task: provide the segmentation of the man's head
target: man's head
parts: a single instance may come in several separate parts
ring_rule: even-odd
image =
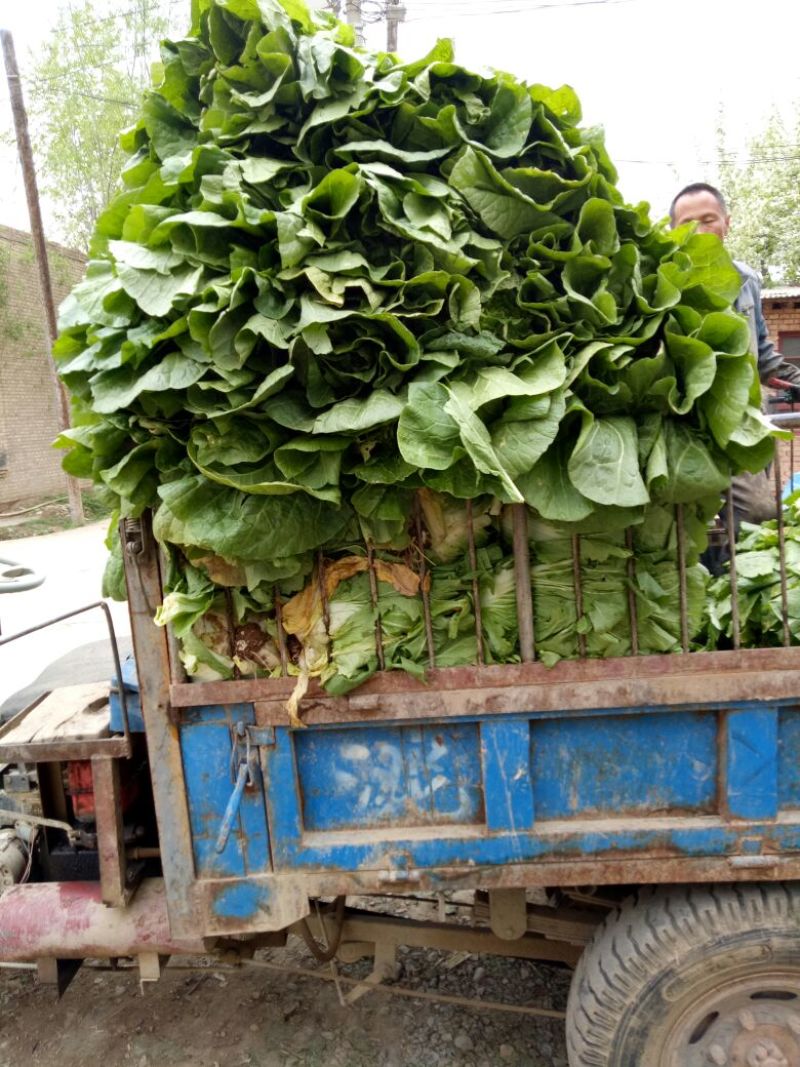
[[[696,222],[698,233],[713,233],[723,241],[728,233],[730,218],[725,201],[718,189],[706,183],[693,183],[685,187],[675,196],[670,207],[670,221],[673,228],[688,222]]]

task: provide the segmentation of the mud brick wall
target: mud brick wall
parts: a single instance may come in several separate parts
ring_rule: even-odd
[[[58,420],[49,362],[49,346],[43,314],[37,267],[30,234],[0,225],[0,512],[16,504],[24,505],[42,498],[66,494],[66,482],[61,466],[61,453],[51,447],[58,432]],[[51,242],[49,249],[51,275],[57,304],[83,275],[85,258],[78,252]]]

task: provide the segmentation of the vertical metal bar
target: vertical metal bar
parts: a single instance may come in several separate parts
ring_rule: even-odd
[[[576,603],[576,616],[579,623],[583,617],[583,594],[580,569],[580,535],[571,535],[572,547],[573,581]],[[578,645],[580,658],[585,658],[587,654],[585,634],[578,632]]]
[[[689,652],[688,615],[687,582],[686,565],[685,532],[683,505],[677,504],[675,508],[677,539],[678,572],[679,582],[679,606],[680,614],[681,646],[684,653]]]
[[[43,812],[46,817],[57,819],[66,823],[71,817],[68,809],[62,771],[64,766],[59,762],[36,763],[37,777]]]
[[[385,664],[382,633],[382,628],[379,607],[378,582],[374,564],[374,551],[371,542],[367,540],[366,545],[367,549],[368,571],[372,606],[375,614],[375,640],[377,657],[380,671],[385,670]]]
[[[482,623],[482,611],[480,601],[480,588],[477,571],[477,558],[474,534],[473,511],[472,500],[466,500],[466,509],[467,537],[469,562],[472,575],[472,586],[474,617],[475,624],[477,665],[482,666],[485,662]]]
[[[325,564],[323,552],[319,551],[317,555],[317,578],[323,615],[323,620],[326,633],[329,635],[330,627],[330,618],[329,605],[325,581]]]
[[[91,760],[96,819],[97,839],[100,872],[101,894],[103,903],[111,907],[123,907],[131,896],[127,884],[127,866],[120,789],[120,772],[119,761],[112,758],[95,756]]]
[[[779,448],[775,448],[774,477],[776,504],[776,513],[779,543],[780,584],[781,590],[781,612],[783,628],[783,644],[788,647],[791,643],[791,632],[789,626],[785,531],[782,498],[782,485],[780,455]]]
[[[285,677],[288,673],[288,656],[285,631],[283,626],[282,615],[282,603],[279,591],[275,588],[274,593],[277,639],[280,657],[282,675]]]
[[[414,519],[416,542],[419,564],[420,589],[422,598],[428,660],[429,667],[435,667],[435,652],[429,591],[429,579],[425,551],[421,511],[419,496],[415,492],[414,499]]]
[[[740,646],[740,621],[738,595],[738,584],[736,550],[736,537],[733,492],[730,487],[727,492],[726,522],[729,552],[729,571],[731,595],[731,618],[733,646],[737,651]]]
[[[170,665],[170,678],[172,683],[180,684],[186,681],[186,674],[180,654],[180,644],[171,623],[166,625],[168,650]],[[169,565],[169,559],[163,545],[159,549],[159,561],[162,574],[166,573]]]
[[[179,729],[174,719],[169,698],[169,663],[166,634],[154,624],[152,606],[162,603],[163,591],[156,553],[148,518],[141,519],[142,538],[127,538],[124,550],[125,571],[133,642],[138,670],[142,712],[144,717],[164,876],[168,900],[171,932],[176,938],[194,936],[201,923],[201,913],[196,896],[193,850]]]
[[[236,629],[233,606],[232,595],[230,588],[225,588],[224,594],[226,609],[226,625],[228,641],[228,652],[233,664],[233,675],[235,679],[241,678],[241,673],[236,661]]]
[[[794,480],[795,464],[795,447],[796,433],[793,429],[789,445],[790,473],[790,484],[793,491],[795,490]],[[792,400],[792,411],[794,411],[794,400]],[[776,451],[779,446],[779,443],[776,447]]]
[[[527,507],[523,504],[511,504],[513,523],[513,542],[516,604],[521,658],[523,662],[532,662],[535,658],[535,625],[531,578]]]
[[[181,684],[186,681],[186,674],[180,654],[180,644],[178,639],[171,624],[167,626],[168,651],[170,664],[170,678],[172,683],[177,684]]]
[[[628,584],[628,602],[631,648],[631,655],[635,656],[639,654],[638,627],[638,617],[636,599],[636,575],[633,538],[633,531],[629,526],[625,532],[626,547],[629,552],[626,565]]]
[[[122,674],[122,667],[119,650],[110,609],[105,602],[101,600],[100,606],[105,616],[109,635],[115,674],[118,684],[118,691],[125,743],[128,755],[131,755],[131,736],[128,707],[128,701]]]

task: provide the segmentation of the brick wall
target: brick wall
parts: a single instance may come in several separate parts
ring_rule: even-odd
[[[66,494],[66,480],[60,465],[62,453],[50,447],[58,432],[58,418],[50,368],[49,344],[43,316],[37,268],[30,234],[0,225],[0,510],[15,504],[25,504],[47,496]],[[85,261],[82,254],[50,242],[49,253],[52,280],[57,304],[83,275]]]
[[[762,303],[765,319],[767,323],[771,337],[777,348],[780,348],[781,335],[800,335],[800,297],[794,297],[773,298],[765,296]],[[790,356],[793,361],[797,361],[797,356]]]

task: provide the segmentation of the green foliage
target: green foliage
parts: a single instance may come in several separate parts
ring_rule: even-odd
[[[32,250],[27,245],[13,249],[6,244],[0,244],[0,340],[5,339],[18,346],[24,341],[29,340],[33,346],[41,342],[42,328],[35,318],[35,312],[26,309],[26,313],[22,314],[12,310],[10,303],[15,262],[25,262],[27,254]]]
[[[736,568],[740,635],[742,647],[783,646],[784,640],[780,556],[780,535],[776,518],[757,525],[743,523],[736,549]],[[783,516],[787,583],[787,618],[791,644],[800,643],[800,494],[796,493],[785,504]],[[732,593],[729,575],[724,575],[711,583],[709,599],[709,643],[713,648],[721,641],[733,641]]]
[[[53,250],[49,250],[48,255],[48,259],[52,282],[56,288],[63,288],[69,285],[73,280],[77,272],[77,264],[57,251]]]
[[[375,668],[374,640],[345,619],[376,612],[364,576],[364,539],[380,553],[379,603],[389,665],[412,669],[424,661],[424,621],[406,560],[413,500],[423,498],[432,569],[431,599],[437,663],[465,662],[476,656],[472,577],[486,599],[486,657],[502,661],[517,655],[509,608],[508,503],[526,503],[541,535],[533,555],[554,596],[541,608],[554,629],[536,640],[551,659],[577,654],[581,634],[594,655],[630,647],[620,621],[628,612],[627,559],[641,556],[642,650],[678,648],[675,504],[685,505],[691,566],[704,542],[704,518],[735,471],[768,463],[773,432],[760,418],[747,330],[730,309],[740,278],[718,239],[685,228],[669,233],[622,199],[598,131],[582,131],[576,94],[456,67],[447,41],[415,64],[356,50],[350,29],[324,17],[317,27],[298,0],[197,0],[192,36],[163,46],[163,79],[145,98],[140,117],[125,136],[124,189],[98,218],[86,279],[63,304],[55,356],[76,403],[76,425],[62,436],[69,473],[103,482],[118,496],[123,515],[156,508],[155,533],[173,555],[161,621],[177,620],[190,670],[234,671],[223,622],[229,612],[247,630],[240,670],[272,670],[276,665],[274,583],[285,597],[304,590],[286,609],[296,641],[294,670],[323,676],[332,687],[356,684]],[[466,499],[483,522],[479,575],[472,574],[464,549],[437,558],[438,528],[466,529]],[[576,616],[571,538],[588,533],[586,613]],[[330,562],[331,633],[308,579],[321,552]],[[621,541],[623,525],[642,527],[632,550]],[[702,569],[690,577],[693,606],[702,592]]]
[[[114,3],[86,0],[62,7],[56,26],[45,41],[29,80],[27,93],[40,188],[53,205],[57,222],[66,244],[85,250],[98,217],[118,188],[120,172],[126,157],[118,142],[119,133],[138,113],[142,92],[150,82],[150,65],[158,56],[158,42],[168,29],[168,0],[130,0],[123,18]]]
[[[794,105],[792,118],[786,119],[778,112],[772,115],[763,133],[749,141],[746,151],[748,163],[736,164],[726,159],[724,130],[720,135],[718,150],[719,185],[729,204],[733,221],[726,244],[733,257],[749,264],[761,273],[767,285],[800,284],[800,156],[796,148],[800,141],[800,101]]]

